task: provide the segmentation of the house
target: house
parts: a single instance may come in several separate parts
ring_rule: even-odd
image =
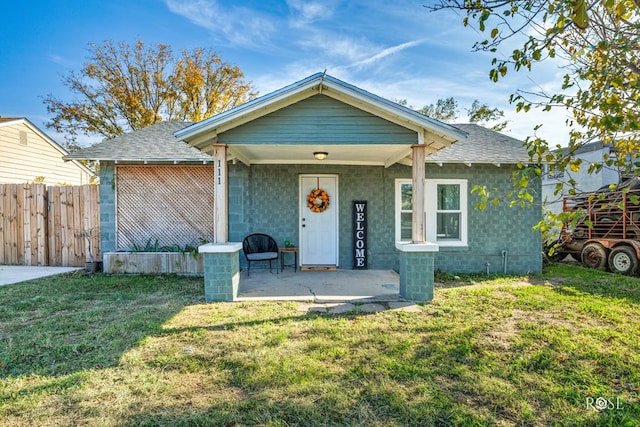
[[[454,126],[440,122],[320,72],[284,88],[197,123],[161,123],[68,155],[68,159],[100,160],[101,229],[103,254],[154,238],[168,245],[205,237],[214,243],[199,247],[205,262],[205,296],[207,300],[234,300],[244,260],[240,255],[241,241],[247,234],[261,232],[273,236],[277,242],[292,241],[298,245],[300,266],[334,266],[338,268],[392,269],[400,273],[400,295],[413,300],[431,300],[433,293],[434,269],[451,272],[534,273],[542,271],[541,236],[531,228],[540,220],[540,182],[533,183],[536,203],[528,208],[512,208],[502,205],[481,210],[474,208],[476,196],[470,192],[476,184],[506,189],[512,187],[511,175],[517,163],[529,161],[521,141],[472,124]]]
[[[49,185],[57,185],[61,184],[76,185],[89,184],[93,172],[77,160],[66,162],[62,159],[68,152],[26,118],[8,118],[0,117],[0,183],[21,183],[37,181]]]
[[[570,186],[568,183],[569,179],[573,179],[576,183],[575,188],[577,192],[591,192],[612,184],[619,182],[620,175],[619,171],[613,168],[604,166],[601,170],[589,173],[589,169],[592,164],[596,164],[600,165],[604,164],[605,157],[614,156],[615,152],[612,144],[607,144],[603,145],[601,141],[596,141],[584,145],[576,149],[574,153],[574,158],[583,161],[579,171],[575,172],[561,170],[551,172],[548,165],[544,165],[543,169],[542,190],[542,198],[544,207],[554,213],[558,213],[562,212],[563,206],[563,198],[569,195]],[[559,183],[564,183],[564,187],[560,193],[554,194]],[[559,150],[554,150],[554,154],[558,151]],[[564,152],[568,151],[565,147]]]

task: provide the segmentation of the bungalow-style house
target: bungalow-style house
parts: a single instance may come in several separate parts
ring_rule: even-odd
[[[531,228],[540,218],[540,181],[533,184],[537,202],[530,208],[510,208],[504,204],[484,210],[474,209],[475,197],[471,190],[476,184],[507,189],[512,185],[511,174],[519,162],[528,162],[528,156],[520,141],[473,124],[451,125],[440,122],[327,75],[320,73],[198,123],[162,122],[69,155],[68,159],[100,160],[102,254],[157,238],[161,244],[185,243],[203,238],[213,242],[199,248],[204,257],[205,293],[206,300],[234,300],[245,260],[240,255],[242,238],[254,232],[272,235],[281,246],[286,239],[299,246],[299,266],[331,266],[343,269],[392,269],[400,273],[400,294],[410,300],[431,300],[434,269],[450,272],[533,273],[542,271],[541,236]]]
[[[0,183],[23,183],[36,181],[49,185],[57,185],[61,184],[74,185],[89,184],[93,174],[91,170],[77,160],[69,162],[63,161],[62,157],[68,154],[68,151],[61,146],[26,118],[10,118],[0,117]]]

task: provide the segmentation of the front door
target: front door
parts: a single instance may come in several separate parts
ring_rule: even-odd
[[[302,266],[338,266],[338,179],[337,175],[300,175],[300,261]],[[321,206],[323,202],[319,197],[316,202],[321,211],[317,213],[308,207],[308,198],[312,191],[321,189],[328,195],[329,204],[326,210]]]

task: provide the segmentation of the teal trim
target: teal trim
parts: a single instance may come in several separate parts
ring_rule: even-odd
[[[417,143],[417,133],[369,113],[323,95],[316,95],[218,135],[218,142],[223,144],[294,145],[308,145],[321,144],[326,146],[348,144],[392,144],[409,145]]]

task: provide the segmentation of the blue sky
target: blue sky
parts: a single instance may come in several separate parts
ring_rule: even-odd
[[[461,27],[462,16],[450,12],[430,13],[423,5],[433,0],[340,0],[308,1],[299,0],[265,1],[192,0],[36,0],[27,2],[9,2],[3,6],[4,19],[0,31],[0,115],[7,117],[27,117],[61,143],[63,138],[44,127],[49,118],[42,97],[50,93],[62,99],[70,99],[70,94],[61,83],[61,77],[73,70],[79,70],[88,55],[88,42],[101,43],[106,40],[134,42],[137,38],[149,44],[167,43],[176,51],[198,47],[211,47],[226,61],[238,65],[260,93],[264,94],[326,69],[328,74],[389,99],[405,99],[416,108],[450,96],[456,97],[460,106],[459,122],[467,121],[465,109],[476,99],[504,110],[510,123],[506,133],[523,140],[537,123],[544,123],[541,134],[556,143],[564,143],[567,138],[563,112],[516,114],[507,97],[517,89],[532,90],[557,87],[562,72],[551,64],[545,64],[530,73],[513,73],[497,84],[488,80],[491,55],[471,52],[472,43],[480,37],[473,29]]]

